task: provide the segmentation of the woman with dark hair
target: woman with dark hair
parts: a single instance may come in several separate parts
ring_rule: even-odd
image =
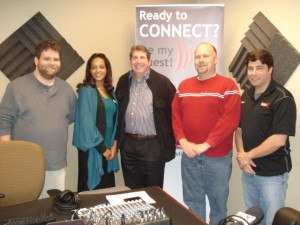
[[[86,66],[86,74],[83,83],[77,84],[78,99],[76,107],[75,119],[74,124],[73,143],[78,149],[78,192],[95,189],[111,187],[115,186],[114,172],[119,171],[119,165],[117,153],[117,141],[114,139],[117,127],[118,104],[116,99],[112,82],[112,70],[111,65],[107,57],[101,53],[94,53],[89,59]]]

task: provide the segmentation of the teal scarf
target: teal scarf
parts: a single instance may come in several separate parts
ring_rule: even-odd
[[[82,86],[80,89],[78,99],[76,104],[76,108],[74,124],[73,141],[73,145],[85,152],[88,151],[88,187],[91,191],[93,189],[100,183],[102,175],[104,174],[103,170],[102,161],[102,154],[100,154],[96,148],[104,139],[99,131],[96,126],[97,102],[97,90],[90,86]],[[108,165],[107,172],[116,172],[119,170],[119,166],[118,155],[116,154],[113,160],[108,161]],[[113,143],[116,132],[117,126],[117,118],[114,124],[114,126],[111,143]],[[112,94],[115,103],[117,104],[114,92]],[[118,104],[117,106],[117,114],[118,112]]]

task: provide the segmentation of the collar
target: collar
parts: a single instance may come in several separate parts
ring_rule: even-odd
[[[200,81],[206,81],[211,79],[215,77],[216,77],[217,73],[213,74],[215,75],[209,77],[206,79],[200,79],[199,75],[196,76],[197,80]]]
[[[44,93],[47,93],[51,95],[49,96],[55,95],[57,91],[57,79],[55,76],[54,82],[51,86],[44,84],[38,80],[34,74],[32,73],[31,72],[33,81],[38,88]]]
[[[149,79],[150,75],[150,68],[143,76],[143,80],[145,80]],[[129,78],[134,78],[134,80],[136,80],[135,77],[135,75],[132,69],[131,71],[130,69],[129,74]]]
[[[262,93],[261,94],[259,98],[258,98],[259,100],[262,96],[266,96],[270,94],[275,90],[278,85],[277,82],[275,82],[272,78],[271,81],[268,86],[266,90]],[[255,88],[252,86],[249,90],[250,96],[254,98]]]

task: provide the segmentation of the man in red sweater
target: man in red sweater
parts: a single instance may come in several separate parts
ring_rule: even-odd
[[[173,128],[176,140],[181,146],[183,153],[181,162],[183,189],[183,198],[186,205],[193,211],[202,218],[206,220],[206,203],[205,196],[207,196],[210,204],[210,216],[209,221],[210,225],[217,225],[220,220],[227,216],[227,202],[229,191],[229,181],[232,169],[232,153],[233,133],[238,125],[240,117],[240,93],[234,81],[216,73],[217,55],[215,47],[208,43],[202,43],[195,49],[194,64],[198,75],[184,80],[179,86],[172,104],[172,120]]]

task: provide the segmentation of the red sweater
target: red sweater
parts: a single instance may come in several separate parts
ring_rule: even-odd
[[[240,117],[241,102],[239,90],[233,80],[217,74],[216,76],[205,81],[201,81],[194,77],[184,80],[179,86],[172,104],[172,123],[175,136],[177,141],[182,138],[185,138],[189,141],[198,144],[205,142],[213,146],[204,153],[204,154],[210,157],[220,157],[226,155],[232,150],[233,134],[239,123]]]

